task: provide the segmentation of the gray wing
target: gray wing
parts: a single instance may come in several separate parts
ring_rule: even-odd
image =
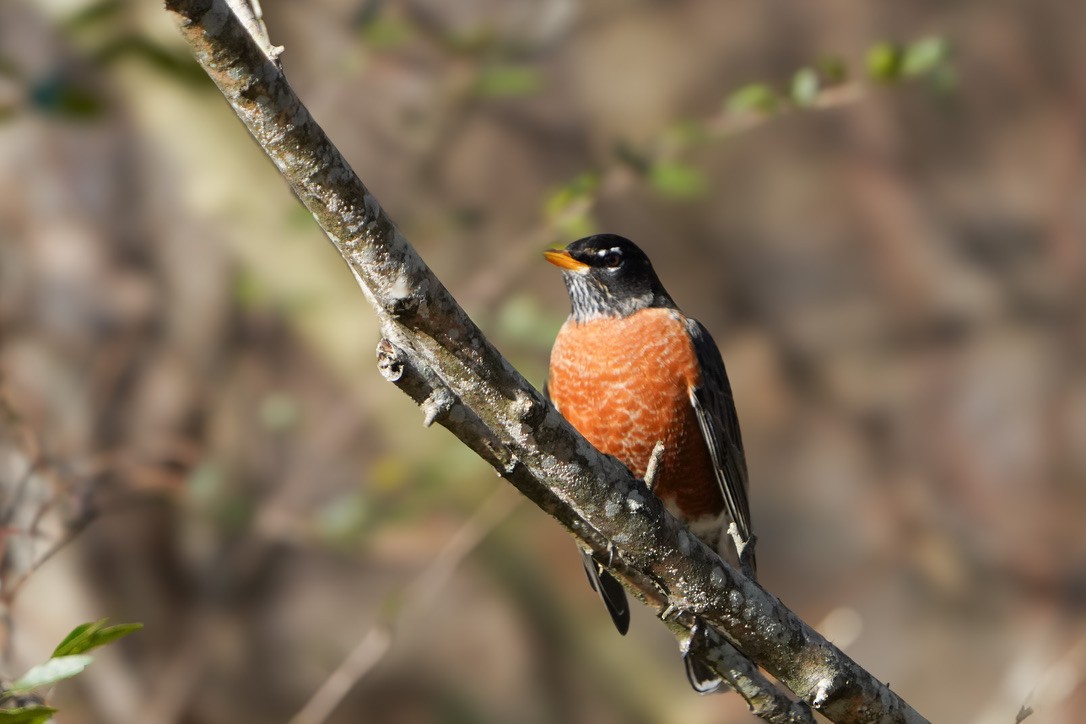
[[[738,420],[730,385],[722,358],[714,341],[704,326],[696,320],[687,318],[686,324],[701,370],[701,385],[691,391],[691,399],[697,415],[702,435],[707,444],[717,479],[727,510],[744,540],[751,538],[751,519],[748,498],[748,475]]]

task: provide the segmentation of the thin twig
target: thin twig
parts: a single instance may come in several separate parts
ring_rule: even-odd
[[[25,424],[0,389],[0,428],[19,438],[12,443],[18,459],[25,460],[25,469],[18,473],[12,482],[0,481],[4,488],[13,488],[12,494],[0,509],[0,552],[7,553],[10,540],[14,537],[26,540],[32,548],[26,565],[13,579],[9,579],[10,570],[0,570],[0,603],[9,608],[32,575],[83,531],[93,518],[85,509],[65,521],[59,533],[49,533],[41,529],[43,520],[60,506],[65,491],[59,483],[61,478],[42,452],[42,446],[35,432]],[[35,484],[51,487],[51,496],[43,500],[27,500]],[[43,540],[46,544],[43,550],[36,550]],[[17,518],[25,522],[18,524]]]
[[[459,565],[513,511],[520,501],[503,486],[493,493],[454,534],[427,568],[401,591],[389,596],[389,600],[402,600],[402,604],[385,620],[375,623],[359,641],[343,661],[291,720],[289,724],[319,724],[327,719],[352,688],[382,659],[406,624],[428,607]]]
[[[558,218],[546,218],[529,231],[503,247],[490,261],[465,283],[462,298],[469,307],[485,308],[515,288],[528,265],[537,262],[537,253],[527,252],[554,242],[564,221],[578,217],[589,216],[605,190],[618,184],[623,175],[629,173],[630,163],[621,154],[612,153],[595,169],[585,169],[598,175],[594,190],[577,200]],[[808,103],[802,106],[787,105],[770,113],[734,112],[724,108],[714,115],[702,121],[696,121],[704,130],[703,143],[718,143],[755,130],[785,116],[803,112],[826,111],[857,103],[865,97],[868,89],[858,81],[825,87]],[[646,168],[676,160],[689,148],[689,144],[679,144],[665,135],[649,145],[649,150],[638,161]]]
[[[376,625],[369,629],[344,660],[299,711],[289,720],[289,724],[319,724],[327,720],[342,700],[358,682],[363,677],[381,660],[391,647],[393,639],[392,632],[384,625]]]

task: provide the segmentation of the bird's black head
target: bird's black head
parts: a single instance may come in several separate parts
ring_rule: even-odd
[[[600,234],[574,241],[561,251],[548,251],[543,254],[549,262],[563,269],[563,276],[571,300],[573,318],[580,322],[600,317],[625,317],[639,310],[651,307],[674,308],[674,303],[663,287],[644,252],[632,242],[618,235]]]

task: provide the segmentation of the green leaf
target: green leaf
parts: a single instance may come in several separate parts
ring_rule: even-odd
[[[820,88],[820,81],[818,73],[812,68],[806,67],[798,71],[792,79],[790,94],[793,101],[799,106],[809,106],[817,99]]]
[[[143,628],[143,623],[126,623],[105,627],[95,633],[89,645],[77,652],[71,653],[83,653],[92,649],[107,645]]]
[[[700,197],[708,190],[709,184],[703,173],[697,168],[676,162],[663,162],[653,166],[649,174],[650,181],[655,188],[666,196],[674,198],[689,199]]]
[[[0,709],[0,724],[43,724],[51,719],[53,714],[56,713],[57,709],[42,705],[35,705],[11,709]]]
[[[494,65],[483,68],[476,80],[475,91],[478,96],[496,98],[526,96],[538,92],[542,86],[542,78],[538,69],[526,66],[500,65]]]
[[[11,692],[25,692],[53,684],[76,675],[83,671],[92,661],[92,657],[83,655],[63,656],[52,658],[43,664],[33,667],[19,679],[11,684],[7,689]]]
[[[726,108],[733,112],[744,112],[753,111],[771,115],[777,109],[779,101],[776,92],[766,84],[754,83],[745,86],[730,94],[726,101]]]
[[[903,75],[909,77],[915,77],[929,74],[935,71],[945,63],[949,56],[949,45],[944,39],[937,37],[927,37],[910,44],[904,53],[901,69]]]
[[[897,46],[888,42],[880,42],[868,50],[866,63],[868,74],[874,79],[886,82],[896,81],[900,77],[902,62],[902,50]]]
[[[53,658],[81,654],[114,641],[142,628],[143,624],[137,623],[121,624],[113,626],[107,626],[108,619],[104,618],[98,621],[81,624],[72,630],[57,647],[52,654]]]
[[[102,619],[96,622],[88,622],[75,627],[62,641],[55,649],[51,656],[54,657],[68,655],[78,653],[82,653],[78,649],[82,641],[88,639],[92,630],[100,629],[108,619]]]

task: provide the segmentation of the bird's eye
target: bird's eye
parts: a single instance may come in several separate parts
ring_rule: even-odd
[[[621,253],[618,250],[612,249],[600,253],[600,265],[607,268],[615,268],[620,267],[623,261]]]

